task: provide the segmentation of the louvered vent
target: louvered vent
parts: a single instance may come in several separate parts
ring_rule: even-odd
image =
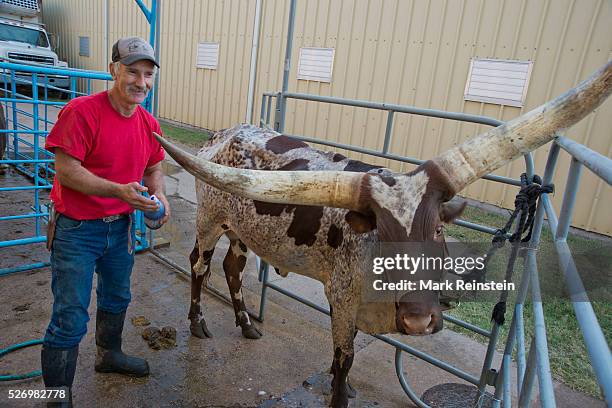
[[[305,47],[300,49],[297,79],[325,82],[331,82],[333,68],[334,50],[333,48],[321,48]]]
[[[215,70],[217,69],[219,53],[219,43],[213,43],[203,42],[198,44],[197,55],[196,68],[202,68]]]
[[[468,78],[465,89],[464,99],[474,101],[519,107],[523,106],[526,95],[532,65],[531,61],[498,60],[492,59],[472,59]]]

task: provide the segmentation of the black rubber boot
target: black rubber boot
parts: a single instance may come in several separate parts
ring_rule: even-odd
[[[78,346],[67,349],[60,349],[49,347],[43,344],[41,355],[42,374],[45,386],[55,388],[62,387],[66,389],[68,400],[60,402],[48,402],[46,407],[63,408],[72,408],[72,398],[71,389],[75,373],[78,353]]]
[[[114,314],[97,310],[96,323],[96,335],[97,355],[95,363],[95,371],[105,373],[117,373],[137,377],[147,376],[149,373],[149,367],[146,360],[124,354],[121,349],[123,325],[124,326],[125,312]]]

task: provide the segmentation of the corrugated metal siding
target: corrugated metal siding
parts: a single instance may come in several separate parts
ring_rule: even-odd
[[[508,121],[569,89],[608,60],[612,49],[612,14],[605,0],[520,1],[435,0],[429,1],[375,0],[314,0],[298,3],[294,40],[293,65],[288,89],[293,91],[410,105],[485,115]],[[290,133],[320,137],[372,148],[381,148],[386,124],[386,112],[291,100],[288,104],[286,131]],[[466,101],[462,98],[472,57],[535,61],[524,108]],[[396,114],[391,149],[393,153],[428,158],[484,130],[485,126],[400,114]],[[285,1],[266,1],[262,21],[262,38],[256,96],[266,91],[275,91],[281,88],[287,6]],[[609,187],[585,170],[574,217],[574,226],[612,235],[612,219],[602,203],[612,195]],[[570,130],[568,136],[607,156],[612,153],[612,102],[608,101],[595,114]],[[330,84],[297,80],[295,67],[300,47],[335,47],[334,77]],[[462,193],[469,197],[505,207],[512,207],[516,189],[480,180]],[[558,210],[570,161],[566,154],[560,160],[555,182],[558,190],[553,200]],[[518,161],[496,172],[503,175],[518,177],[524,168],[523,161]],[[546,147],[534,154],[538,172],[542,174],[548,151]],[[374,163],[385,163],[382,159],[363,158]],[[260,100],[256,100],[255,112],[260,112]]]
[[[289,90],[293,91],[410,105],[491,116],[503,120],[509,120],[570,88],[612,57],[612,13],[606,0],[430,0],[299,0],[297,10]],[[217,130],[244,121],[256,0],[162,1],[161,34],[160,117]],[[372,148],[381,148],[386,124],[386,112],[301,101],[289,101],[286,130],[291,133],[320,137]],[[62,48],[73,65],[85,68],[104,69],[104,52],[97,54],[104,42],[104,1],[49,0],[45,0],[45,17],[52,30],[62,34]],[[524,108],[467,101],[463,97],[470,62],[473,57],[534,61]],[[390,151],[394,153],[427,158],[484,130],[485,126],[396,114]],[[258,120],[262,92],[281,90],[289,2],[285,0],[264,0],[262,6],[260,41],[255,92],[254,121]],[[612,235],[612,218],[604,205],[612,198],[612,190],[585,170],[575,212],[574,226]],[[568,132],[568,136],[607,156],[612,155],[612,101],[607,101],[597,112]],[[299,47],[335,48],[332,83],[296,80]],[[109,0],[110,44],[121,35],[148,35],[146,21],[133,1]],[[516,189],[480,180],[462,193],[469,197],[506,207],[512,207]],[[218,70],[195,69],[198,42],[220,42]],[[557,188],[554,204],[559,209],[569,161],[562,153],[555,181]],[[86,61],[78,56],[78,35],[91,35],[92,57]],[[496,173],[517,177],[525,166],[518,160]],[[538,173],[542,173],[548,150],[547,146],[534,154]],[[368,158],[369,162],[387,164],[385,160]],[[49,22],[49,9],[55,14]]]
[[[160,74],[161,86],[159,112],[160,117],[211,129],[220,129],[244,120],[246,107],[246,92],[248,85],[249,65],[255,7],[255,1],[246,2],[238,0],[216,1],[177,0],[162,3],[161,32],[161,60],[163,64]],[[197,46],[201,42],[219,43],[219,57],[217,70],[196,69]]]
[[[103,2],[94,2],[90,4],[76,0],[68,1],[47,1],[43,3],[43,18],[48,30],[59,35],[59,47],[56,51],[61,59],[69,61],[71,66],[84,69],[100,69],[98,62],[104,42],[103,32],[104,26]],[[90,37],[90,57],[79,56],[79,37]],[[86,89],[85,81],[79,80],[79,89]],[[98,84],[93,85],[92,89],[97,90]]]

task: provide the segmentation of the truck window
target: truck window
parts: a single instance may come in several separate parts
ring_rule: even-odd
[[[0,24],[0,41],[12,41],[26,43],[36,46],[43,47],[48,47],[49,45],[45,32],[27,28],[4,24]]]

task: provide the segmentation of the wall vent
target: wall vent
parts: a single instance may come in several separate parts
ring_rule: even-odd
[[[533,62],[529,61],[504,60],[490,59],[482,59],[474,58],[471,62],[468,78],[465,88],[464,100],[490,103],[518,107],[522,107],[524,103],[526,95]]]
[[[198,44],[197,52],[197,56],[196,67],[200,68],[216,70],[218,65],[219,49],[219,43],[202,42]]]
[[[79,36],[79,55],[81,56],[90,57],[90,39],[87,35],[86,37]]]
[[[297,79],[324,82],[331,82],[333,68],[334,50],[333,48],[320,48],[306,47],[304,48],[300,48],[298,68]]]

